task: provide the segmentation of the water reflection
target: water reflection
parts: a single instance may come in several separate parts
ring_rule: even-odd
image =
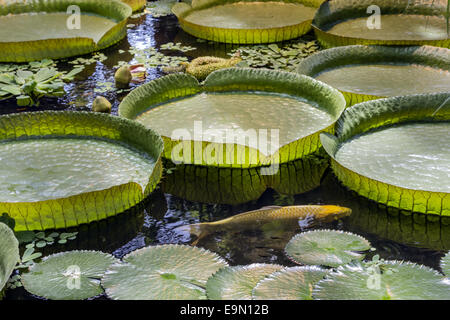
[[[166,168],[174,167],[173,172],[165,177],[162,182],[162,188],[164,192],[178,196],[187,200],[207,203],[238,204],[258,199],[266,189],[271,188],[282,194],[293,195],[309,191],[319,186],[323,174],[328,165],[328,160],[318,155],[312,155],[296,161],[281,164],[277,173],[273,175],[261,175],[261,168],[242,169],[218,168],[189,165],[180,165],[175,167],[169,163],[164,164]]]

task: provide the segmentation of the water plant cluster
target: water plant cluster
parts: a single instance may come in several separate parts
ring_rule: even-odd
[[[450,213],[450,185],[442,177],[450,170],[448,128],[450,95],[448,88],[450,77],[449,1],[418,2],[410,15],[410,6],[395,0],[311,0],[271,1],[199,0],[192,1],[74,0],[82,13],[78,17],[88,28],[52,28],[48,37],[36,33],[32,25],[45,13],[50,25],[58,26],[70,0],[35,0],[32,5],[13,0],[5,3],[0,2],[0,23],[16,23],[19,17],[25,18],[19,26],[28,29],[17,42],[0,29],[0,67],[0,101],[21,111],[69,100],[69,105],[89,106],[92,112],[66,111],[40,111],[0,116],[1,177],[0,222],[0,295],[21,287],[33,296],[46,299],[81,300],[104,296],[114,300],[207,299],[282,299],[287,300],[336,299],[395,300],[450,299],[450,251],[443,256],[438,270],[410,261],[385,260],[366,238],[353,233],[319,228],[297,234],[284,247],[285,264],[257,263],[234,265],[216,253],[196,246],[201,237],[191,244],[162,244],[142,247],[123,256],[92,250],[63,251],[65,245],[77,239],[78,233],[70,228],[115,216],[143,202],[157,188],[187,200],[237,205],[257,198],[269,188],[281,193],[273,202],[294,204],[294,195],[318,188],[328,164],[340,184],[365,198],[388,207],[421,214],[441,223]],[[136,34],[149,31],[141,23],[156,29],[167,15],[178,22],[181,34],[136,38]],[[382,30],[375,16],[367,18],[368,6],[388,11]],[[368,20],[374,28],[356,27]],[[191,218],[200,218],[200,212],[191,211]],[[316,218],[313,212],[302,224]],[[71,98],[83,91],[78,102]],[[221,57],[208,55],[216,49]]]

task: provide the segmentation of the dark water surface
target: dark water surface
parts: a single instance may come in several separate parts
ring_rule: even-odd
[[[437,218],[431,219],[423,215],[407,213],[381,206],[357,196],[340,185],[328,168],[317,186],[313,191],[295,195],[284,195],[269,189],[257,199],[243,204],[233,205],[208,204],[188,201],[169,194],[164,194],[159,187],[142,205],[110,219],[70,229],[79,233],[76,239],[64,245],[53,245],[40,249],[44,256],[55,252],[79,249],[101,250],[112,253],[119,258],[136,249],[150,245],[172,243],[190,243],[190,238],[186,235],[176,233],[172,229],[185,224],[219,220],[232,215],[270,205],[335,204],[350,207],[353,211],[351,216],[341,221],[316,227],[350,231],[366,237],[376,249],[381,258],[412,261],[439,269],[439,260],[450,247],[450,221]],[[191,59],[197,56],[212,55],[224,57],[236,46],[222,44],[200,43],[194,38],[181,31],[174,16],[155,18],[147,15],[136,19],[131,19],[129,23],[136,26],[129,28],[128,37],[115,46],[103,51],[109,59],[89,66],[77,77],[76,81],[66,87],[67,95],[59,99],[43,99],[39,108],[17,108],[14,98],[0,102],[0,114],[28,111],[49,110],[86,110],[97,94],[93,91],[98,81],[113,81],[114,67],[119,60],[131,61],[132,55],[126,51],[131,48],[157,47],[168,42],[180,42],[185,46],[194,46],[197,50],[183,53],[176,51],[163,53],[186,56]],[[218,253],[233,265],[256,263],[277,263],[289,266],[294,264],[286,258],[283,252],[284,246],[301,228],[282,230],[271,230],[241,231],[213,234],[200,241],[198,245]],[[6,299],[35,299],[22,288],[7,291]],[[112,91],[103,95],[113,103],[113,114],[117,115],[117,106],[125,94],[118,95]],[[160,77],[163,73],[157,69],[150,69],[147,81]],[[60,68],[68,68],[68,64],[61,61]],[[187,183],[180,179],[179,184]],[[194,195],[197,190],[191,190]]]

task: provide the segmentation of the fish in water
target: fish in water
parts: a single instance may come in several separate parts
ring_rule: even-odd
[[[298,205],[296,206],[271,206],[239,214],[219,221],[187,225],[176,228],[175,231],[180,232],[186,232],[198,238],[191,244],[196,245],[199,240],[212,233],[222,231],[237,231],[262,228],[268,229],[278,225],[295,225],[303,228],[310,227],[318,223],[328,223],[350,215],[351,209],[334,205]]]

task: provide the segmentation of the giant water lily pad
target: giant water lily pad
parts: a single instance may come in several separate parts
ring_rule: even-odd
[[[207,297],[212,300],[251,300],[254,287],[262,280],[271,274],[282,269],[282,266],[273,264],[253,264],[246,266],[239,266],[227,267],[220,270],[210,278],[208,280],[206,287]]]
[[[286,72],[240,68],[231,68],[216,71],[210,74],[202,86],[194,77],[183,74],[174,74],[153,81],[131,92],[122,102],[119,107],[119,114],[124,117],[135,120],[159,132],[165,141],[164,157],[178,164],[188,164],[218,167],[246,168],[277,165],[302,158],[315,152],[321,147],[317,137],[321,131],[331,132],[335,122],[345,107],[345,99],[338,91],[308,77]]]
[[[287,268],[272,274],[258,283],[252,292],[253,299],[258,300],[311,300],[313,286],[327,274],[327,271],[315,266],[307,267],[297,267]]]
[[[372,45],[421,45],[425,44],[449,48],[450,44],[447,22],[447,0],[438,0],[428,1],[424,0],[414,1],[380,0],[362,0],[357,2],[350,0],[335,0],[322,3],[316,14],[312,24],[319,42],[326,48],[340,46],[361,44]]]
[[[344,95],[349,105],[378,98],[405,95],[448,91],[450,80],[450,49],[427,46],[415,47],[361,46],[346,46],[325,50],[307,58],[299,64],[297,72],[310,76],[340,90]]]
[[[254,1],[224,0],[193,0],[191,4],[183,3],[176,4],[172,9],[184,31],[197,37],[219,42],[232,43],[264,43],[277,42],[296,38],[308,32],[311,28],[311,23],[317,8],[324,0],[304,0],[284,1],[276,0],[268,1],[264,0]]]
[[[90,298],[102,294],[103,290],[100,284],[100,279],[110,265],[117,261],[112,255],[95,251],[70,251],[56,254],[45,257],[42,262],[33,265],[28,272],[22,275],[22,282],[26,290],[35,295],[49,299],[56,300],[80,300]]]
[[[424,266],[406,262],[390,261],[385,261],[376,268],[370,268],[361,264],[349,265],[341,266],[335,271],[327,275],[326,278],[318,282],[314,289],[313,294],[313,299],[336,300],[446,300],[450,299],[450,284],[444,280],[443,276],[434,270]]]
[[[345,186],[374,201],[405,210],[430,214],[450,216],[450,180],[441,178],[450,174],[449,158],[450,150],[448,135],[450,128],[450,93],[416,95],[376,100],[362,103],[346,110],[336,128],[336,136],[322,134],[321,139],[326,150],[332,158],[332,170]]]
[[[133,122],[108,115],[80,112],[38,112],[9,115],[0,117],[0,155],[2,159],[2,165],[0,169],[0,212],[7,212],[16,222],[16,231],[70,227],[102,219],[124,211],[140,202],[155,188],[161,176],[162,167],[161,162],[162,142],[160,137],[153,131]]]
[[[9,1],[0,7],[0,62],[18,62],[39,60],[47,58],[56,59],[85,54],[108,47],[122,39],[126,34],[126,22],[132,11],[130,7],[118,0],[105,1],[77,0],[37,0],[32,3],[28,1]]]
[[[5,285],[19,260],[19,245],[18,241],[15,236],[13,231],[4,223],[0,223],[0,300],[2,296],[2,291]]]
[[[226,262],[217,255],[204,249],[182,245],[161,245],[137,250],[125,256],[123,262],[111,266],[102,280],[103,285],[108,296],[113,299],[138,300],[174,300],[178,299],[189,300],[205,299],[205,285],[208,278],[221,268],[227,266]]]
[[[288,256],[297,263],[309,265],[319,265],[335,267],[349,263],[355,260],[362,260],[365,256],[364,251],[368,251],[371,247],[370,243],[362,237],[351,233],[332,230],[316,230],[302,233],[301,233],[292,238],[290,242],[286,245],[285,251]]]

